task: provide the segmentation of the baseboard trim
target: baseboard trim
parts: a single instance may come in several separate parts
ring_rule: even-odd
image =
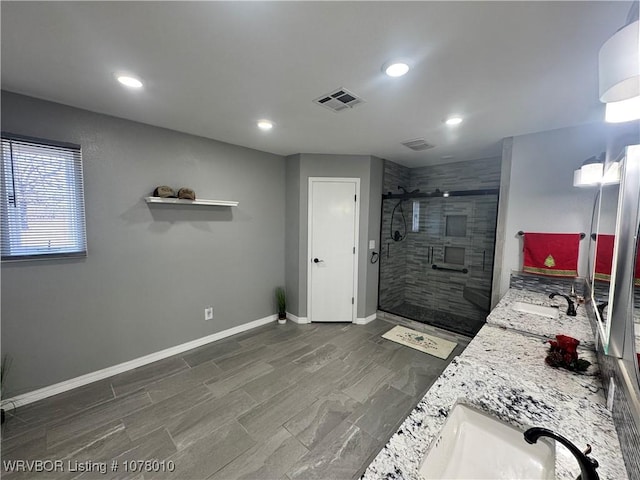
[[[58,383],[2,401],[1,404],[10,408],[15,408],[35,402],[94,382],[160,360],[164,359],[227,337],[250,330],[257,327],[265,325],[277,320],[277,314],[269,316],[194,340],[116,365]]]
[[[310,322],[307,317],[299,317],[289,312],[287,312],[287,318],[291,320],[293,322],[299,324],[306,324],[310,323]]]
[[[375,313],[371,315],[364,318],[356,318],[354,324],[361,325],[365,325],[375,320],[376,319],[376,315]]]

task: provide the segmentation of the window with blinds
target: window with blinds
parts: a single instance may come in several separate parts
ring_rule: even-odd
[[[1,148],[2,165],[1,176],[2,201],[1,208],[2,243],[0,248],[2,260],[48,259],[54,257],[87,256],[81,148],[79,146],[59,143],[2,133]]]

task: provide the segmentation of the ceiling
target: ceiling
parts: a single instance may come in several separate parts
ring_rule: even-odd
[[[598,98],[598,48],[625,22],[631,2],[232,2],[2,2],[2,89],[282,155],[300,153],[373,154],[411,167],[499,156],[502,138],[603,120],[604,109]],[[366,103],[337,114],[313,103],[314,99],[342,86],[362,97]],[[380,69],[385,62],[400,57],[409,60],[413,67],[405,77],[389,78]],[[134,91],[119,85],[113,77],[116,72],[133,72],[145,82],[144,89]],[[436,147],[415,153],[400,143],[422,137]],[[256,129],[257,119],[269,118],[277,124],[269,133]],[[465,118],[457,127],[447,127],[442,121],[453,113]]]

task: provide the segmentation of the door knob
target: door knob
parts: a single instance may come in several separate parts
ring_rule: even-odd
[[[320,263],[324,261],[322,260],[317,259],[319,258],[314,258],[313,261],[315,263]]]

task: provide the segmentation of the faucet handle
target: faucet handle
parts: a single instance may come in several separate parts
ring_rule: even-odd
[[[583,452],[586,458],[591,464],[594,468],[600,467],[599,466],[599,462],[595,459],[594,458],[587,456],[592,453],[592,448],[590,444],[587,444],[586,448]]]

